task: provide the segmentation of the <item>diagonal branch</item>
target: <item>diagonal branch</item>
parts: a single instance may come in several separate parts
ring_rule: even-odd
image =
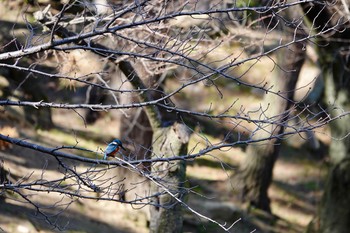
[[[124,74],[135,89],[146,89],[146,88],[140,77],[137,74],[130,62],[126,61],[122,61],[119,63],[119,67]],[[145,108],[146,113],[149,121],[153,130],[160,128],[161,124],[161,118],[158,107],[155,105],[147,105]],[[148,92],[141,92],[139,96],[141,102],[150,102],[154,101],[150,93]]]

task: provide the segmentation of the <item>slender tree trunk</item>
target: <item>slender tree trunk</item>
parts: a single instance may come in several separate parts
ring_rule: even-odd
[[[272,173],[275,162],[278,156],[282,139],[279,137],[273,138],[276,135],[281,135],[284,131],[284,127],[287,123],[291,113],[290,112],[292,105],[290,99],[292,101],[298,77],[306,55],[305,45],[298,43],[294,43],[289,46],[278,51],[277,62],[283,70],[278,69],[278,74],[273,76],[272,84],[275,87],[274,90],[279,92],[284,98],[273,94],[266,94],[264,101],[263,106],[268,106],[268,110],[265,113],[267,117],[279,116],[270,119],[277,123],[273,125],[265,125],[251,138],[255,139],[259,139],[271,137],[274,139],[260,143],[251,144],[247,147],[245,160],[241,163],[239,172],[234,177],[234,182],[235,186],[240,192],[244,201],[248,201],[254,207],[270,212],[270,200],[268,196],[268,189],[272,180]],[[293,36],[294,30],[286,27],[282,29],[281,33]]]

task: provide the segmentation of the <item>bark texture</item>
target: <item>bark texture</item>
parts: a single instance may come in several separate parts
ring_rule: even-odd
[[[350,117],[346,116],[335,121],[330,124],[331,132],[332,137],[336,139],[331,142],[329,153],[332,165],[329,172],[319,215],[320,225],[318,232],[327,233],[334,233],[347,232],[350,228],[350,141],[349,137],[344,138],[350,131]],[[322,53],[324,58],[332,59],[333,63],[327,62],[328,59],[321,59],[326,86],[325,87],[325,97],[331,111],[331,116],[334,117],[339,114],[344,110],[349,112],[350,108],[349,97],[350,99],[350,73],[346,64],[349,64],[347,58],[350,53],[347,49],[345,52],[343,47],[337,50],[323,51],[328,53],[326,54]],[[337,56],[330,56],[331,52],[337,52]]]
[[[349,44],[345,41],[349,41],[350,37],[349,23],[344,16],[348,10],[343,7],[349,6],[349,1],[336,1],[325,6],[318,4],[303,4],[304,11],[316,30],[335,28],[327,38],[321,38],[320,43],[328,45],[326,46],[318,46],[318,52],[319,62],[324,80],[325,84],[325,101],[328,105],[328,109],[332,118],[343,112],[350,110],[350,68],[349,62],[350,52]],[[309,227],[309,232],[334,233],[348,232],[350,227],[350,137],[343,138],[350,132],[350,117],[347,116],[332,122],[330,125],[332,138],[336,138],[331,143],[329,152],[331,164],[322,201],[317,219],[313,223],[314,225]]]
[[[178,233],[182,232],[183,220],[181,203],[184,199],[185,190],[184,185],[186,173],[185,161],[173,161],[166,163],[159,163],[151,164],[148,170],[152,179],[150,183],[151,194],[156,195],[152,198],[150,210],[150,232],[155,233],[167,233],[169,232]],[[186,126],[181,123],[175,122],[164,128],[164,118],[161,117],[167,114],[161,114],[161,111],[154,105],[147,105],[144,109],[148,119],[153,135],[151,144],[152,158],[164,158],[183,155],[187,154],[187,147],[189,139],[189,133]],[[119,67],[124,74],[135,89],[145,89],[145,85],[134,69],[131,63],[127,62],[121,62]],[[152,101],[153,98],[150,92],[143,92],[138,96],[141,101]]]
[[[265,112],[265,116],[277,123],[273,125],[264,125],[251,137],[256,140],[270,137],[273,139],[259,143],[250,144],[247,148],[245,158],[241,164],[238,174],[234,178],[235,187],[239,190],[243,200],[248,202],[255,207],[270,212],[270,200],[268,196],[268,189],[272,180],[272,174],[274,165],[279,153],[282,137],[273,137],[282,134],[290,116],[290,110],[292,106],[292,101],[298,77],[306,56],[305,45],[301,43],[294,43],[287,47],[279,50],[276,63],[284,70],[279,69],[276,75],[273,76],[272,85],[274,85],[274,91],[279,91],[281,96],[269,93],[265,96],[263,106],[267,106],[268,110]],[[302,35],[302,31],[284,26],[280,32],[293,38],[295,31],[297,39]],[[297,12],[287,11],[285,17],[292,20]]]
[[[182,227],[183,217],[181,205],[177,200],[168,193],[154,198],[152,201],[154,206],[151,207],[151,211],[150,232],[155,233],[182,232]],[[179,123],[175,123],[171,126],[160,129],[154,132],[153,142],[154,141],[152,157],[170,157],[187,154],[187,147],[189,139],[189,133],[185,125]],[[152,173],[159,177],[159,182],[162,186],[151,182],[151,187],[152,193],[163,193],[166,189],[182,201],[185,194],[184,184],[186,168],[185,161],[173,161],[166,163],[157,163],[152,166]]]

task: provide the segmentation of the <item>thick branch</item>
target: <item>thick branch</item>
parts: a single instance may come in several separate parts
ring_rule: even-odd
[[[200,112],[183,109],[177,107],[169,106],[159,103],[165,100],[162,96],[162,98],[146,102],[127,104],[116,105],[106,104],[108,105],[100,104],[79,104],[57,103],[40,101],[36,102],[30,101],[20,101],[4,100],[0,100],[0,106],[27,106],[37,108],[41,107],[48,108],[71,109],[89,109],[95,111],[107,111],[111,109],[124,109],[146,107],[150,105],[155,105],[168,111],[179,113],[186,114],[193,116],[203,117],[211,119],[232,119],[245,121],[253,123],[259,128],[259,124],[268,124],[280,126],[285,126],[294,130],[298,131],[299,129],[292,125],[286,125],[283,121],[282,123],[276,120],[276,118],[280,117],[283,113],[277,115],[267,119],[263,119],[253,118],[249,116],[245,116],[244,113],[238,113],[234,115],[222,113],[220,114],[212,114],[204,112]],[[309,119],[317,120],[318,122],[311,125],[309,122],[304,122],[313,129],[322,126],[327,123],[331,121],[341,117],[349,114],[350,112],[345,112],[333,118],[322,118],[322,114],[327,114],[326,110],[321,109],[321,112],[317,112],[312,115],[308,111]],[[261,110],[261,114],[264,114],[266,110]],[[299,117],[299,115],[296,115],[295,118]],[[301,118],[298,120],[301,121]]]
[[[111,162],[108,162],[104,160],[94,159],[87,158],[72,154],[64,152],[59,151],[59,148],[52,148],[41,146],[37,144],[31,143],[22,139],[13,138],[11,137],[0,134],[0,140],[2,140],[10,143],[16,145],[27,148],[47,154],[49,154],[56,157],[65,158],[74,160],[88,163],[92,163],[111,164]],[[112,165],[117,165],[121,166],[122,165],[119,161],[118,163]]]
[[[124,74],[128,79],[135,89],[146,89],[145,85],[137,74],[131,63],[126,61],[122,61],[119,63],[119,67]],[[145,109],[149,121],[153,130],[155,130],[161,126],[161,118],[158,107],[154,105],[147,105]],[[141,102],[150,102],[154,101],[152,97],[149,92],[141,92],[139,96]]]

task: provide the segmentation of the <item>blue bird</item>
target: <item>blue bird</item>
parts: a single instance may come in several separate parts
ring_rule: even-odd
[[[111,143],[110,142],[104,151],[104,158],[102,159],[106,160],[108,156],[109,157],[115,157],[115,155],[120,149],[121,147],[125,152],[126,150],[123,146],[121,141],[118,139],[113,140]]]

